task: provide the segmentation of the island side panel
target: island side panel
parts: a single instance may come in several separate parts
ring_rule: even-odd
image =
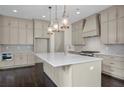
[[[44,62],[43,66],[44,70],[44,71],[53,82],[59,87],[67,87],[72,86],[72,70],[71,66],[64,66],[58,67],[54,67]]]
[[[72,67],[72,86],[79,87],[100,87],[101,85],[101,61],[96,61],[94,62],[89,62],[81,64],[78,64],[72,65],[71,69]]]

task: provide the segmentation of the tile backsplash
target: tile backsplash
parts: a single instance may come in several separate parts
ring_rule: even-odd
[[[76,46],[75,49],[77,51],[86,50],[99,51],[102,53],[109,54],[113,54],[124,55],[124,44],[120,45],[104,45],[102,42],[101,44],[100,37],[91,37],[89,38],[85,38],[85,43],[87,43],[83,46]]]
[[[0,51],[3,52],[32,52],[33,50],[33,46],[31,45],[0,45]]]

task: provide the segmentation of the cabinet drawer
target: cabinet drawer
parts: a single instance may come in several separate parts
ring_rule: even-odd
[[[104,65],[103,66],[103,71],[116,76],[119,77],[124,78],[124,70],[112,67]]]
[[[0,61],[0,68],[9,67],[13,66],[14,65],[14,61],[12,60],[10,61]]]
[[[114,71],[110,68],[112,67],[104,64],[102,66],[102,71],[109,73],[112,73]]]
[[[104,60],[103,63],[103,65],[107,65],[113,67],[119,68],[120,69],[124,69],[124,62],[117,61],[113,60]]]
[[[15,65],[22,65],[27,64],[27,55],[25,54],[16,54],[15,57]]]

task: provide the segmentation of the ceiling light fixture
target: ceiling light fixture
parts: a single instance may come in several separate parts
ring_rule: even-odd
[[[17,10],[13,10],[14,13],[17,13],[19,11]]]
[[[42,17],[45,18],[47,16],[43,15]]]
[[[47,7],[49,8],[49,19],[50,21],[48,27],[48,34],[52,35],[53,33],[53,29],[51,17],[51,11],[52,7],[51,6]]]
[[[62,24],[61,29],[65,30],[68,29],[69,29],[69,22],[66,10],[68,10],[65,8],[67,8],[64,4],[64,10],[63,14],[62,18],[63,16],[62,20]]]
[[[62,31],[66,31],[64,30],[69,29],[69,22],[68,17],[66,11],[66,7],[64,4],[64,11],[62,17],[62,19],[61,24],[58,19],[58,15],[57,11],[58,13],[58,8],[56,4],[55,9],[55,19],[53,23],[53,24],[52,26],[51,17],[51,7],[49,7],[50,11],[50,23],[48,27],[48,33],[58,32]]]
[[[76,14],[79,15],[80,13],[80,9],[76,9]]]
[[[53,27],[55,29],[52,31],[57,32],[61,31],[60,30],[59,27],[60,25],[59,24],[57,12],[57,4],[55,7],[55,19]]]

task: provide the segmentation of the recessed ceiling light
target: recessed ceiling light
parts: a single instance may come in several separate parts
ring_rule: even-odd
[[[42,16],[44,18],[47,16]]]
[[[19,11],[17,10],[13,10],[14,13],[17,13]]]
[[[78,11],[75,13],[78,15],[81,13]]]
[[[76,10],[76,14],[79,15],[80,13],[80,9],[77,8]]]

